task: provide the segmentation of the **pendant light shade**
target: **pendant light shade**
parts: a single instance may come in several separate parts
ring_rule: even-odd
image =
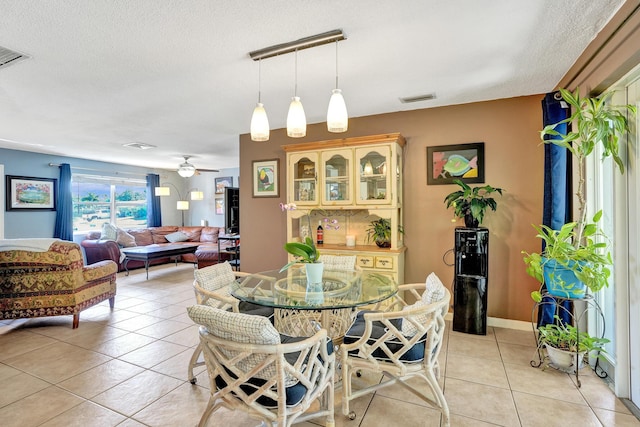
[[[328,131],[336,133],[345,132],[348,130],[348,115],[346,105],[340,89],[333,89],[329,104],[327,115],[327,125]]]
[[[327,128],[329,132],[337,133],[346,132],[348,129],[348,114],[345,101],[342,95],[342,91],[338,88],[338,42],[336,39],[336,59],[335,64],[336,66],[335,87],[332,91],[332,95],[330,99],[327,114]]]
[[[268,119],[264,106],[261,102],[261,61],[259,61],[259,80],[258,101],[254,109],[250,126],[251,137],[252,141],[261,142],[269,140],[270,135],[270,131]]]
[[[306,118],[302,104],[299,97],[295,96],[292,99],[289,109],[287,119],[287,136],[297,138],[306,136]]]
[[[291,101],[287,117],[287,134],[289,137],[298,138],[306,136],[306,119],[305,112],[299,97],[297,95],[297,49],[295,52],[295,77],[294,96]]]
[[[264,141],[268,141],[270,136],[270,129],[268,119],[266,112],[262,103],[258,102],[255,107],[253,113],[250,127],[251,133],[251,137],[252,141],[260,142]]]

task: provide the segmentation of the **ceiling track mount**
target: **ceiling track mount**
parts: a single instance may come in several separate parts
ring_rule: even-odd
[[[341,29],[337,29],[323,33],[303,38],[293,41],[280,44],[249,52],[249,56],[255,61],[293,52],[300,50],[340,41],[346,39]]]

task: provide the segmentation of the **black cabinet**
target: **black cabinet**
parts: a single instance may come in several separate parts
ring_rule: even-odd
[[[453,330],[471,334],[486,335],[487,311],[488,259],[488,252],[489,234],[487,228],[470,228],[456,227],[455,232],[455,256],[454,299]]]

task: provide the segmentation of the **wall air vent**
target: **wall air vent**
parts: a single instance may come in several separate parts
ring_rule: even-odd
[[[5,68],[22,60],[30,58],[28,55],[13,51],[6,48],[0,46],[0,68]]]
[[[403,103],[410,103],[423,101],[432,100],[436,98],[435,92],[430,94],[421,95],[410,97],[402,97],[398,99]]]
[[[133,143],[129,143],[123,144],[123,146],[133,148],[144,150],[151,149],[157,147],[154,145],[148,144],[140,142],[131,142]]]

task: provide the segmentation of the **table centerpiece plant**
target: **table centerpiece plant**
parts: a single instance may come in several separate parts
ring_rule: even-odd
[[[585,192],[585,162],[597,145],[601,145],[603,158],[611,157],[621,173],[624,173],[624,164],[619,152],[619,141],[621,136],[629,130],[628,120],[623,110],[633,114],[637,111],[633,105],[615,106],[609,102],[613,92],[608,92],[598,97],[581,97],[578,88],[573,92],[560,88],[561,97],[573,110],[571,116],[557,123],[545,126],[540,133],[543,142],[566,148],[577,161],[577,183],[576,194],[578,202],[578,220],[566,224],[558,231],[544,225],[534,227],[538,232],[537,237],[542,239],[546,245],[540,253],[530,253],[522,251],[524,261],[527,266],[527,273],[545,285],[552,295],[567,298],[583,298],[587,288],[594,293],[607,286],[611,271],[612,260],[606,235],[599,227],[598,223],[603,215],[602,211],[596,213],[591,220],[587,219]],[[555,129],[559,126],[571,123],[574,129],[563,133]],[[534,291],[531,295],[535,302],[540,302],[542,298],[540,291]],[[552,139],[544,139],[548,135]]]

